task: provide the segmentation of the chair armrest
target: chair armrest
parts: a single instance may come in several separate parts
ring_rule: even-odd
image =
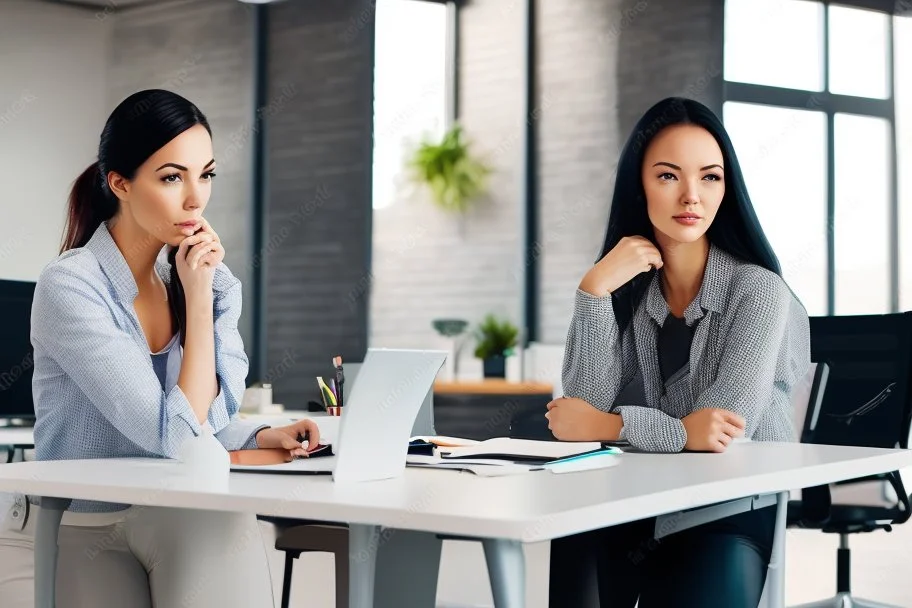
[[[864,477],[837,482],[831,485],[838,486],[848,486],[856,484],[874,481],[889,482],[896,495],[899,506],[906,515],[902,520],[893,523],[903,523],[908,520],[912,512],[912,506],[910,506],[910,497],[904,486],[899,470],[886,473],[876,474]]]
[[[812,525],[820,525],[824,523],[829,519],[832,502],[829,484],[802,489],[801,494],[799,523],[808,523]]]
[[[836,485],[840,486],[873,481],[888,481],[892,473],[880,473],[867,476],[834,482],[832,485]]]
[[[910,497],[906,492],[899,471],[895,471],[888,474],[888,478],[899,500],[899,504],[901,508],[901,513],[894,519],[893,523],[898,524],[906,523],[912,515],[912,506],[910,506]]]
[[[832,496],[828,485],[803,488],[800,509],[800,515],[797,524],[809,524],[815,527],[825,524],[829,520],[832,504]],[[902,524],[909,520],[912,515],[912,504],[910,504],[910,496],[907,494],[898,471],[880,474],[840,482],[839,485],[872,481],[888,481],[894,489],[899,501],[899,513],[893,520],[892,524]]]

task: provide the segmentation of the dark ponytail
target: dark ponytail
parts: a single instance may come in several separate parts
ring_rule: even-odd
[[[102,223],[113,217],[118,209],[117,203],[112,197],[106,196],[97,160],[89,166],[75,181],[68,200],[68,211],[65,231],[60,253],[71,249],[84,246]]]
[[[61,251],[85,246],[102,223],[114,218],[120,210],[119,201],[108,186],[107,177],[110,172],[115,172],[127,180],[133,179],[138,169],[147,159],[173,139],[188,129],[198,124],[204,126],[211,136],[211,129],[206,118],[198,108],[183,97],[166,90],[152,89],[138,92],[124,99],[114,110],[108,119],[101,134],[98,151],[98,160],[87,168],[75,181],[69,197],[67,219]],[[186,320],[184,291],[177,272],[175,260],[177,248],[172,246],[167,255],[170,265],[169,304],[177,322],[183,344],[185,335]]]

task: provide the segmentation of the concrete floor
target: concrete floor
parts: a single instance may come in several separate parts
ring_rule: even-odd
[[[895,527],[892,533],[879,532],[851,536],[850,542],[853,552],[853,589],[858,596],[907,608],[912,608],[912,524]],[[788,605],[818,600],[832,595],[835,591],[837,537],[806,530],[790,530],[788,534],[786,592]],[[493,607],[482,550],[478,543],[448,542],[444,544],[437,603],[439,608]],[[328,555],[309,555],[301,558],[295,569],[293,585],[292,608],[334,608],[333,559]],[[547,608],[548,543],[526,546],[528,570],[527,585],[527,608]],[[276,607],[280,600],[283,556],[273,550],[270,555],[275,587]],[[263,524],[264,538],[268,546],[272,546],[271,528]]]

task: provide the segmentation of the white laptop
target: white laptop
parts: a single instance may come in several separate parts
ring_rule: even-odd
[[[448,353],[444,351],[389,349],[369,349],[357,375],[357,381],[344,396],[344,404],[338,435],[333,443],[334,456],[314,458],[300,458],[290,463],[274,465],[232,465],[231,471],[301,474],[332,474],[335,482],[389,479],[400,476],[405,469],[408,446],[414,423],[421,407],[429,393]]]

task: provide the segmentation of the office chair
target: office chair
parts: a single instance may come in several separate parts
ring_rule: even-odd
[[[274,524],[277,530],[275,549],[285,553],[281,608],[289,608],[291,587],[294,562],[303,553],[330,553],[334,554],[335,584],[335,600],[337,608],[348,608],[349,584],[349,566],[348,555],[349,551],[348,528],[346,524],[281,518],[260,518]]]
[[[912,312],[900,314],[810,318],[812,359],[827,362],[830,367],[828,389],[815,410],[809,409],[802,440],[809,443],[907,449],[912,418],[912,394],[909,389],[912,372]],[[800,501],[790,501],[788,512],[789,526],[839,534],[840,542],[837,554],[837,587],[835,597],[805,604],[796,608],[889,608],[884,604],[853,597],[851,593],[849,535],[880,530],[891,531],[893,525],[904,523],[910,516],[910,498],[898,471],[892,473],[802,490]]]

